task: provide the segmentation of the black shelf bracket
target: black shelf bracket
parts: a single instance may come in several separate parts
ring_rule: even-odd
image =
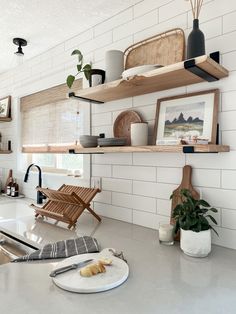
[[[219,64],[220,62],[220,52],[218,51],[214,52],[209,54],[211,55],[209,55],[211,59],[212,59]]]
[[[194,147],[195,146],[183,146],[183,153],[186,154],[194,154],[192,153],[199,154],[210,154],[208,153],[212,154],[219,153],[217,152],[195,152]]]
[[[69,98],[76,98],[83,101],[90,102],[98,104],[102,104],[105,102],[94,100],[87,98],[75,95],[75,94],[74,92],[70,92],[68,95]]]
[[[94,152],[88,153],[90,152],[86,153],[81,153],[77,152],[76,153],[74,149],[69,149],[69,154],[77,154],[82,155],[80,154],[84,155],[99,154],[104,154],[104,152]]]
[[[189,59],[184,62],[184,68],[189,71],[195,75],[199,76],[201,78],[206,81],[211,82],[218,81],[219,79],[214,76],[210,74],[206,71],[202,69],[196,65],[195,59]]]

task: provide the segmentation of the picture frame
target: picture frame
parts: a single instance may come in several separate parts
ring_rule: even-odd
[[[6,96],[8,97],[1,98],[0,101],[0,119],[2,120],[10,118],[11,102],[11,96]]]
[[[211,89],[213,90],[208,90],[159,99],[158,99],[157,103],[155,123],[154,130],[153,145],[166,145],[189,144],[216,144],[217,138],[217,123],[219,100],[219,89]]]

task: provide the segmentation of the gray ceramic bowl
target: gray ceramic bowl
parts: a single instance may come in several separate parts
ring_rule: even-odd
[[[99,136],[83,135],[81,136],[80,136],[79,140],[81,145],[85,148],[92,147],[97,147],[98,143],[97,145],[97,141],[99,137]]]

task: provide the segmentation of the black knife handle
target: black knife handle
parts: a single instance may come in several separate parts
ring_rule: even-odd
[[[59,274],[66,272],[70,270],[78,268],[77,267],[77,265],[75,264],[73,264],[71,265],[59,268],[55,270],[50,273],[50,277],[54,277],[58,275]]]

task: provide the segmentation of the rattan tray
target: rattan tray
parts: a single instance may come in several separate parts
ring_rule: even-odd
[[[139,42],[132,45],[126,49],[124,53],[125,57],[125,70],[130,68],[139,66],[144,65],[154,65],[156,64],[165,66],[179,62],[184,60],[185,54],[185,37],[184,32],[181,28],[176,28],[157,35],[151,37]]]

